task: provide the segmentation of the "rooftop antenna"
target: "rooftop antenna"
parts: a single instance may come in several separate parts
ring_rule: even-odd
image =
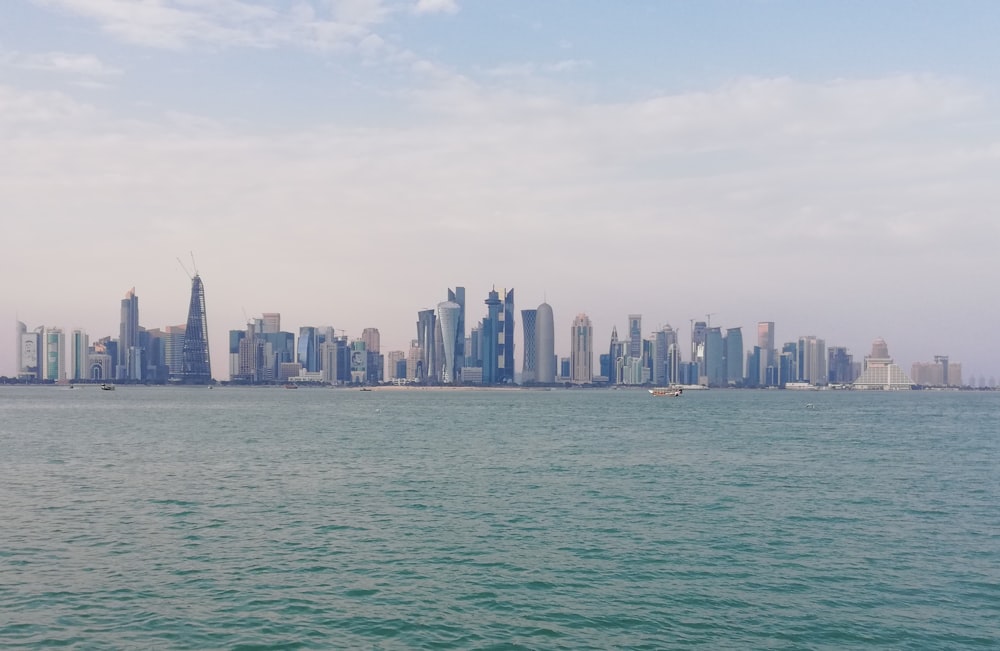
[[[189,280],[193,278],[192,274],[187,269],[184,264],[179,257],[177,258],[176,258],[179,264],[189,278]]]
[[[193,253],[193,251],[189,252],[191,258],[192,266],[194,270],[194,275],[197,276],[199,275],[197,267]]]
[[[709,313],[707,314],[706,315],[706,327],[710,327],[711,325],[711,318],[713,315],[717,315],[719,313]]]

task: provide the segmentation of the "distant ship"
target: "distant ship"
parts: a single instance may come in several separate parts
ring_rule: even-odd
[[[100,390],[107,391],[114,391],[115,389],[115,385],[111,384],[107,384],[105,383],[100,386]]]
[[[659,388],[648,389],[650,394],[655,397],[680,397],[683,393],[683,389],[680,387],[663,387]]]

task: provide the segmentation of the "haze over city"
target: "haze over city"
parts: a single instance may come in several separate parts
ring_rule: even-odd
[[[690,318],[751,332],[758,321],[775,321],[778,343],[814,334],[861,357],[880,336],[902,367],[940,354],[962,363],[965,375],[1000,375],[1000,349],[992,339],[1000,314],[996,298],[1000,151],[996,33],[1000,27],[1000,6],[987,2],[917,3],[674,2],[473,4],[446,0],[321,2],[13,0],[0,9],[0,209],[6,247],[0,262],[0,376],[14,371],[15,323],[86,329],[92,338],[118,334],[120,299],[135,286],[142,326],[152,328],[185,322],[191,285],[176,257],[189,266],[193,250],[206,292],[214,377],[226,378],[226,333],[263,312],[280,312],[287,328],[331,325],[356,338],[366,326],[380,329],[383,350],[406,350],[415,335],[416,311],[441,302],[447,287],[467,287],[469,322],[481,319],[490,287],[516,288],[518,310],[547,301],[554,309],[557,354],[566,355],[570,323],[580,311],[590,316],[598,349],[637,312],[647,332],[669,323],[686,339]]]

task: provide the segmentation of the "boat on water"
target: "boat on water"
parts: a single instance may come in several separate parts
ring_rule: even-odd
[[[649,389],[649,393],[654,397],[680,397],[683,393],[683,389],[680,387],[661,387]]]
[[[286,389],[297,389],[299,388],[298,384],[289,382],[284,385],[285,390]]]
[[[114,391],[115,389],[115,385],[111,384],[110,384],[105,383],[101,384],[100,389],[104,391]]]

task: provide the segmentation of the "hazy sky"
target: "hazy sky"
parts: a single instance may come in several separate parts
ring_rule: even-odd
[[[881,336],[902,367],[946,353],[969,375],[1000,375],[998,272],[1000,181],[1000,3],[960,1],[672,1],[250,0],[5,0],[0,7],[0,207],[4,249],[0,262],[0,374],[14,373],[15,318],[35,326],[84,327],[93,339],[118,333],[120,299],[135,286],[142,325],[152,328],[185,322],[190,283],[175,259],[193,250],[206,287],[214,376],[227,378],[226,333],[265,311],[281,312],[283,329],[330,324],[355,338],[368,325],[381,329],[383,350],[404,349],[415,335],[416,311],[446,299],[446,287],[467,287],[469,324],[481,318],[489,287],[515,287],[518,311],[548,300],[555,313],[557,354],[567,355],[570,322],[579,311],[592,317],[598,349],[605,348],[613,324],[623,331],[628,313],[642,313],[645,332],[669,322],[687,338],[689,320],[713,313],[712,325],[740,326],[752,346],[757,320],[775,320],[779,343],[807,334],[850,347],[858,361]]]

